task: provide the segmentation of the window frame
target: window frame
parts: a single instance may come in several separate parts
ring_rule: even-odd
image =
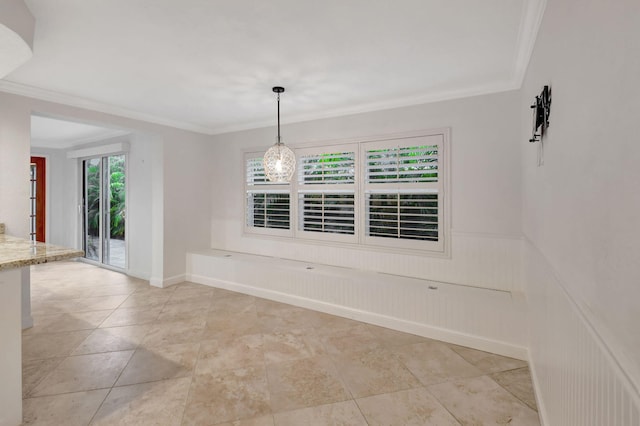
[[[367,183],[367,167],[363,165],[361,173],[362,215],[360,216],[362,233],[362,244],[366,245],[444,253],[446,237],[443,233],[443,228],[445,208],[444,202],[445,196],[444,183],[449,179],[440,176],[441,153],[444,149],[444,135],[436,134],[365,142],[360,144],[360,156],[362,165],[367,163],[367,151],[381,149],[405,148],[419,146],[438,146],[438,175],[437,182],[425,182]],[[368,197],[370,193],[395,195],[408,194],[423,194],[438,193],[438,241],[418,240],[399,238],[392,238],[373,236],[368,235]],[[449,168],[445,166],[444,174]]]
[[[362,250],[446,258],[451,258],[451,202],[450,127],[348,139],[311,142],[302,144],[289,145],[296,155],[297,161],[303,153],[323,152],[327,153],[346,152],[355,152],[354,227],[354,235],[299,230],[299,170],[297,170],[290,184],[281,185],[289,191],[290,223],[290,230],[252,227],[247,227],[247,192],[246,159],[252,156],[262,158],[267,149],[263,147],[244,150],[243,162],[244,184],[244,206],[243,227],[244,235],[270,239],[277,239],[305,244],[316,244]],[[387,238],[367,236],[366,228],[367,214],[367,198],[365,178],[366,147],[398,145],[411,146],[430,145],[435,143],[424,143],[438,139],[438,180],[439,186],[438,197],[438,241]],[[272,188],[277,184],[267,184]]]
[[[288,183],[261,183],[257,184],[253,183],[250,184],[248,180],[248,173],[247,169],[249,160],[262,159],[266,150],[262,151],[248,151],[243,154],[243,171],[244,181],[243,202],[244,206],[243,217],[243,227],[244,233],[268,236],[289,237],[293,236],[293,206],[291,185]],[[289,195],[289,229],[264,227],[250,226],[248,222],[249,212],[250,208],[249,203],[249,193],[258,194],[283,194],[285,193]]]
[[[359,211],[358,182],[358,146],[353,144],[324,145],[309,147],[301,147],[294,149],[296,156],[298,169],[295,174],[296,178],[294,184],[295,199],[292,203],[296,205],[296,212],[294,237],[302,239],[339,242],[357,244],[359,239],[359,227],[358,223]],[[353,194],[353,218],[354,234],[349,234],[326,232],[306,231],[302,229],[301,214],[301,199],[300,195],[305,193],[310,194],[330,194],[349,193]],[[301,182],[302,170],[303,162],[300,157],[328,154],[337,154],[339,153],[353,153],[354,163],[353,183],[327,183],[305,184]]]

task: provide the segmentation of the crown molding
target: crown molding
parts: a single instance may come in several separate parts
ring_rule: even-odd
[[[356,106],[337,108],[322,112],[316,112],[307,114],[289,115],[285,120],[281,119],[281,124],[292,124],[302,122],[380,111],[446,101],[503,92],[520,89],[512,82],[500,82],[497,83],[458,90],[447,91],[385,100],[360,104]],[[267,121],[251,122],[216,127],[212,129],[212,135],[222,134],[254,129],[275,126],[275,121],[271,119]]]
[[[4,80],[0,80],[0,92],[4,92],[81,108],[161,125],[209,135],[215,135],[274,126],[273,120],[254,121],[214,127],[209,127],[168,119],[77,97]],[[452,100],[519,89],[521,82],[517,85],[513,82],[500,82],[457,90],[452,90],[365,103],[353,106],[332,109],[327,111],[308,113],[288,116],[286,120],[281,120],[281,124],[289,124],[385,110]]]
[[[8,93],[61,104],[113,115],[160,125],[194,132],[204,134],[212,134],[212,129],[191,123],[169,119],[116,106],[71,95],[64,94],[57,92],[26,85],[5,80],[0,80],[0,92]]]
[[[518,34],[517,51],[514,70],[514,85],[519,89],[522,85],[535,45],[537,37],[546,8],[547,0],[532,0],[525,2],[522,13]]]

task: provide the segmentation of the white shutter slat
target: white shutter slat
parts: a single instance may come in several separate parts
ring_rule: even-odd
[[[300,165],[298,176],[299,227],[300,231],[330,234],[342,234],[341,238],[351,235],[355,235],[355,151],[343,150],[335,147],[338,152],[327,152],[315,149],[302,152],[299,157]]]
[[[439,236],[438,231],[439,224],[438,205],[438,194],[430,193],[404,194],[396,193],[366,193],[366,204],[368,224],[366,232],[368,236],[388,238],[396,238],[432,241],[438,241]]]
[[[246,173],[245,175],[246,185],[251,186],[265,186],[269,185],[288,186],[289,183],[273,182],[268,179],[264,170],[263,159],[262,157],[255,157],[246,159]]]
[[[324,192],[318,193],[299,192],[299,196],[300,210],[299,208],[300,222],[300,229],[304,231],[343,234],[353,235],[355,231],[355,198],[353,193],[328,193]]]
[[[414,182],[438,182],[438,145],[422,145],[424,146],[404,147],[392,147],[385,149],[366,150],[365,168],[366,182],[371,183]]]
[[[338,153],[324,153],[304,155],[300,155],[299,180],[300,185],[311,184],[345,184],[355,182],[355,152],[342,152]]]
[[[372,144],[370,149],[364,148],[365,206],[366,236],[373,237],[433,241],[438,242],[441,213],[439,202],[441,188],[440,175],[440,144],[402,145],[400,141],[394,146],[392,141],[387,147],[379,143]]]
[[[250,227],[284,229],[290,229],[290,197],[289,193],[277,192],[253,192],[247,191],[246,224]]]

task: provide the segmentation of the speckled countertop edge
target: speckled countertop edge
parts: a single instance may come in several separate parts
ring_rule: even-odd
[[[0,271],[5,270],[50,262],[70,259],[83,256],[83,251],[40,242],[33,242],[26,239],[9,236],[4,234],[0,234]]]

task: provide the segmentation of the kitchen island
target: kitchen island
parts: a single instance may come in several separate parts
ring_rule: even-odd
[[[83,251],[17,238],[0,233],[0,426],[16,426],[22,424],[22,364],[21,360],[22,306],[22,274],[21,269],[36,264],[69,259],[83,256]]]

